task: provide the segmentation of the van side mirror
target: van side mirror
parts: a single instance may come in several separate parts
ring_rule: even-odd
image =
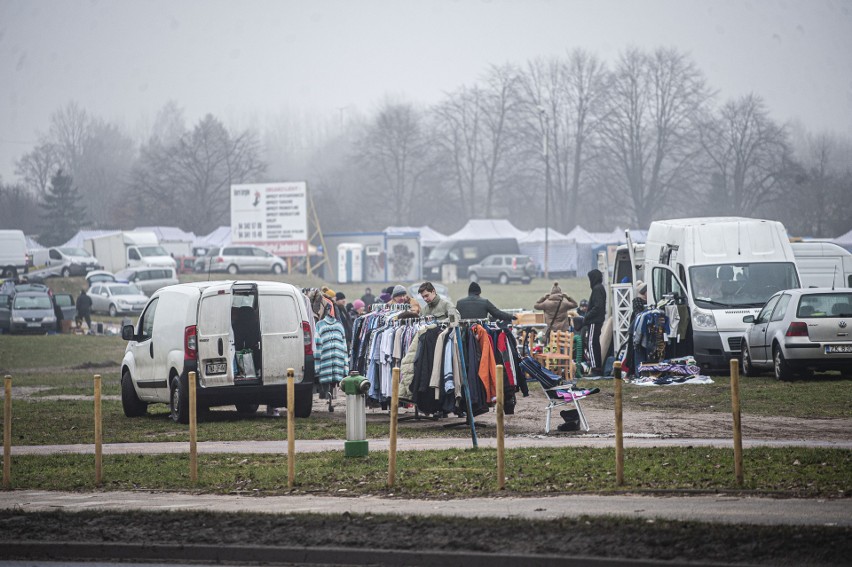
[[[135,339],[135,331],[133,325],[124,325],[122,328],[122,339],[126,341],[130,341]]]
[[[748,316],[744,316],[742,320],[745,323],[752,323],[756,320],[755,319],[754,315],[746,315]]]

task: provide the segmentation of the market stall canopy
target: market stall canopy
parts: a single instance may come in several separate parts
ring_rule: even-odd
[[[155,233],[160,243],[167,242],[181,242],[192,243],[198,239],[195,234],[191,232],[187,232],[177,227],[161,226],[150,226],[148,227],[138,227],[133,230],[138,231],[147,231]]]
[[[514,238],[519,240],[527,234],[527,232],[519,230],[506,219],[472,219],[467,222],[467,224],[458,231],[446,237],[452,240],[473,240],[503,238]]]
[[[231,226],[220,226],[209,234],[195,239],[193,243],[193,248],[205,248],[207,249],[220,246],[226,246],[231,244]]]
[[[553,229],[536,228],[530,231],[524,236],[518,239],[519,244],[538,243],[544,243],[546,234],[548,242],[565,241],[572,240],[565,235],[558,232]]]
[[[83,248],[85,240],[98,237],[121,233],[123,231],[117,230],[79,230],[73,237],[59,247],[72,247]]]
[[[382,231],[389,236],[395,235],[415,233],[419,234],[421,246],[429,248],[437,245],[447,239],[447,236],[427,226],[416,227],[404,226],[389,226]]]

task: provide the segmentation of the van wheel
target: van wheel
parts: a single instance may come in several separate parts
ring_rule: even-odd
[[[70,273],[70,272],[69,268],[65,267],[66,268],[63,268],[61,272],[61,276],[65,278],[69,277]]]
[[[475,272],[470,272],[469,275],[469,281],[473,283],[478,283],[479,279],[477,273]]]
[[[121,383],[121,395],[123,411],[126,417],[139,417],[146,414],[148,404],[140,400],[135,391],[130,373],[126,371],[122,374]]]
[[[776,345],[773,351],[774,370],[776,379],[781,381],[785,381],[791,379],[793,373],[788,362],[786,360],[780,347]]]
[[[232,264],[230,265],[229,265],[227,270],[229,274],[234,275],[238,274],[239,270],[237,266],[233,264]]]
[[[499,283],[503,285],[507,285],[509,282],[509,278],[507,274],[503,273],[501,273],[498,279],[498,283]]]
[[[295,396],[295,402],[294,413],[297,418],[306,418],[310,417],[312,411],[313,395],[313,385],[301,386],[302,385],[296,387]]]
[[[755,367],[754,367],[750,356],[750,352],[748,346],[743,341],[742,356],[742,364],[743,374],[750,377],[753,377],[759,375]]]
[[[239,404],[235,404],[236,409],[238,413],[245,415],[251,415],[256,413],[259,407],[259,404],[252,404],[243,403]]]
[[[187,424],[189,420],[189,414],[187,385],[181,377],[177,376],[173,376],[170,383],[170,417],[175,423]]]
[[[274,264],[272,268],[272,272],[277,275],[279,275],[283,273],[283,268],[281,264]]]
[[[16,278],[17,276],[17,269],[14,267],[5,267],[2,272],[2,276],[5,278]]]
[[[117,315],[117,310],[115,305],[111,304],[109,307],[108,312],[111,317],[116,317]]]

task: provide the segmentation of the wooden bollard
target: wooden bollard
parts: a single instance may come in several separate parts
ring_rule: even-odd
[[[502,491],[505,487],[505,457],[504,434],[504,369],[502,365],[497,365],[496,387],[497,393],[496,416],[496,425],[497,463],[497,489]]]
[[[624,464],[623,443],[623,426],[622,403],[622,387],[621,362],[617,360],[614,364],[615,411],[615,442],[616,464],[616,484],[621,487],[624,483],[623,468]]]
[[[737,485],[742,486],[744,482],[742,444],[741,419],[739,388],[739,361],[731,358],[730,363],[733,430],[735,476]]]
[[[11,396],[12,377],[6,374],[5,379],[4,418],[4,449],[3,472],[3,488],[8,490],[11,486],[11,441],[12,411]]]
[[[102,484],[102,465],[103,461],[102,448],[102,409],[101,402],[102,384],[101,375],[95,374],[94,377],[94,434],[95,456],[95,485],[99,488]]]
[[[188,373],[189,407],[189,424],[190,446],[190,479],[193,484],[198,483],[198,466],[197,443],[197,412],[196,385],[197,377],[196,372],[192,371]]]
[[[387,484],[389,488],[393,488],[395,483],[396,471],[397,438],[398,428],[399,385],[400,375],[400,368],[392,368],[392,391],[389,440],[388,467],[388,479]]]
[[[295,372],[293,368],[288,368],[287,373],[287,425],[288,447],[288,488],[293,488],[295,480],[295,381]]]

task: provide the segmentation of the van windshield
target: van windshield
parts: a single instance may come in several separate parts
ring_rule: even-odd
[[[761,307],[777,291],[801,287],[799,282],[794,263],[738,263],[697,266],[689,268],[689,287],[696,305],[706,308],[731,307]]]
[[[143,246],[138,248],[140,253],[142,257],[164,256],[170,255],[160,246]]]
[[[455,242],[449,241],[440,244],[434,248],[432,250],[429,255],[428,260],[442,261],[446,259],[455,262],[461,260],[457,250],[453,249]]]
[[[74,247],[62,247],[57,249],[63,254],[67,256],[88,257],[91,255],[85,249]]]

